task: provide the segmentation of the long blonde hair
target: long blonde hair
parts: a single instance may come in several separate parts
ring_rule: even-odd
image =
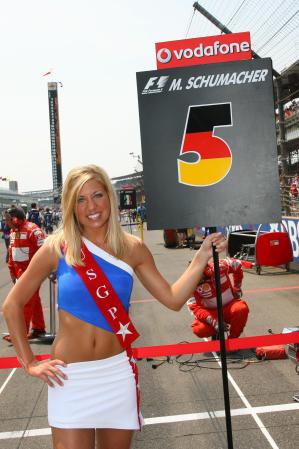
[[[75,213],[76,206],[79,193],[83,185],[90,180],[95,180],[101,183],[107,192],[110,203],[110,213],[105,240],[113,255],[119,258],[123,255],[126,247],[127,240],[125,232],[122,229],[118,219],[118,210],[116,196],[113,186],[107,174],[102,168],[95,165],[89,165],[75,168],[70,171],[64,183],[61,200],[62,219],[62,223],[55,233],[48,237],[47,241],[54,249],[57,254],[61,257],[61,250],[65,245],[67,248],[65,259],[68,265],[83,265],[80,254],[82,239],[82,230],[76,218]]]

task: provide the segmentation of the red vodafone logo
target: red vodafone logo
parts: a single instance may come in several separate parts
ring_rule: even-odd
[[[239,60],[251,59],[252,55],[250,39],[250,32],[244,32],[242,33],[234,33],[230,34],[189,39],[158,43],[156,43],[156,60],[158,69],[191,65],[212,63]]]
[[[163,64],[167,63],[171,60],[172,56],[172,52],[167,48],[161,48],[157,53],[156,58],[157,56],[157,60]]]

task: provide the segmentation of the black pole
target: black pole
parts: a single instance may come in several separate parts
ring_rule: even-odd
[[[231,418],[230,403],[228,381],[227,369],[226,354],[225,344],[224,325],[222,305],[222,300],[220,279],[219,256],[215,249],[213,245],[213,257],[215,277],[216,295],[217,299],[218,321],[218,326],[220,345],[221,364],[222,370],[222,376],[224,396],[224,400],[226,423],[228,449],[233,449],[233,442],[232,429]],[[216,227],[209,227],[209,233],[217,232]]]

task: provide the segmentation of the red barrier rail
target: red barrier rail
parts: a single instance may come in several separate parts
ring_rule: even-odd
[[[157,346],[141,347],[133,348],[133,356],[136,358],[150,358],[164,356],[175,356],[185,354],[192,354],[216,351],[220,351],[220,342],[218,341],[199,342],[189,343],[184,343],[169,345]],[[258,346],[268,346],[280,344],[299,343],[299,332],[291,332],[289,333],[264,335],[260,336],[246,337],[235,339],[225,339],[225,346],[227,351],[231,351],[239,349],[254,348]],[[0,369],[20,368],[21,366],[17,358],[18,357],[5,357],[0,359]],[[50,354],[46,354],[42,355],[36,355],[37,360],[42,360],[50,358]]]
[[[190,354],[216,351],[220,351],[220,342],[218,341],[199,342],[191,343],[186,343],[171,345],[157,346],[133,348],[134,357],[138,358],[142,358],[162,356],[174,356],[182,354]],[[227,351],[231,351],[239,349],[254,348],[258,346],[268,346],[280,344],[295,343],[299,343],[299,332],[290,332],[292,333],[274,334],[250,337],[246,337],[235,339],[225,339],[225,346]]]

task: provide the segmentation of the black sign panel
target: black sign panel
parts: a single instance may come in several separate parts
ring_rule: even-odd
[[[137,77],[140,123],[148,222],[148,229],[182,228],[196,226],[224,226],[237,224],[277,222],[281,220],[281,212],[273,95],[272,68],[270,59],[253,60],[195,66],[137,73]]]
[[[137,205],[136,198],[136,191],[134,190],[121,190],[119,194],[120,194],[120,209],[136,209]]]

